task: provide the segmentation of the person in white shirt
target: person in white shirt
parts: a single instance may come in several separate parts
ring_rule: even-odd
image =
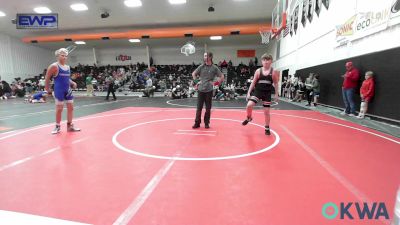
[[[144,94],[143,98],[144,97],[154,97],[154,91],[155,87],[153,87],[153,83],[151,78],[149,77],[144,78],[146,79],[146,86],[143,92]]]
[[[45,87],[45,80],[43,76],[42,76],[38,83],[39,89],[41,91],[43,91]]]

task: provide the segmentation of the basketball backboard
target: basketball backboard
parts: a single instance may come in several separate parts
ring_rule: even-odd
[[[283,30],[286,28],[287,18],[286,10],[287,11],[288,0],[278,0],[277,4],[274,9],[272,13],[272,24],[271,22],[272,38],[273,38],[277,37],[281,32]]]

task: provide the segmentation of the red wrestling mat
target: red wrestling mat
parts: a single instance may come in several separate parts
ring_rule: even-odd
[[[390,224],[382,217],[378,220],[359,219],[354,206],[349,210],[355,219],[340,219],[340,214],[330,221],[321,214],[324,203],[332,202],[339,206],[341,202],[384,202],[390,218],[392,218],[396,192],[400,179],[400,140],[360,126],[312,111],[272,111],[271,128],[274,133],[270,136],[264,136],[263,123],[264,119],[262,111],[255,111],[253,123],[243,127],[240,122],[246,117],[243,110],[216,110],[212,112],[211,129],[191,129],[195,112],[193,109],[141,108],[124,108],[77,119],[74,123],[83,130],[78,133],[67,133],[64,123],[60,135],[50,135],[53,124],[22,130],[0,136],[0,210],[5,210],[89,224],[167,224],[176,225],[269,224],[276,225],[299,224]]]

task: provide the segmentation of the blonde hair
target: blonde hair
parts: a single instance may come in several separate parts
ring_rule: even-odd
[[[364,74],[372,77],[374,76],[374,73],[371,71],[368,71]]]
[[[65,53],[67,56],[69,52],[68,51],[66,48],[61,48],[55,51],[55,56],[59,56],[61,53]]]

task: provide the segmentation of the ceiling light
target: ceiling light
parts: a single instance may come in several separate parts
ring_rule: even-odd
[[[211,36],[210,39],[213,40],[221,40],[222,38],[222,36]]]
[[[34,10],[36,13],[43,14],[51,13],[51,10],[49,8],[45,7],[37,7],[35,8],[34,9]]]
[[[74,4],[70,5],[71,9],[73,9],[75,11],[84,11],[88,10],[88,8],[85,4],[81,3],[76,3],[78,4]]]
[[[134,43],[139,43],[140,41],[140,39],[129,39],[129,42]]]
[[[186,2],[186,0],[169,0],[169,3],[172,4],[185,4]]]
[[[138,7],[142,6],[142,4],[141,0],[125,0],[124,3],[127,7]]]
[[[0,11],[0,17],[3,17],[7,15],[3,12],[1,11]]]
[[[85,41],[75,41],[75,44],[82,45],[86,44]]]

